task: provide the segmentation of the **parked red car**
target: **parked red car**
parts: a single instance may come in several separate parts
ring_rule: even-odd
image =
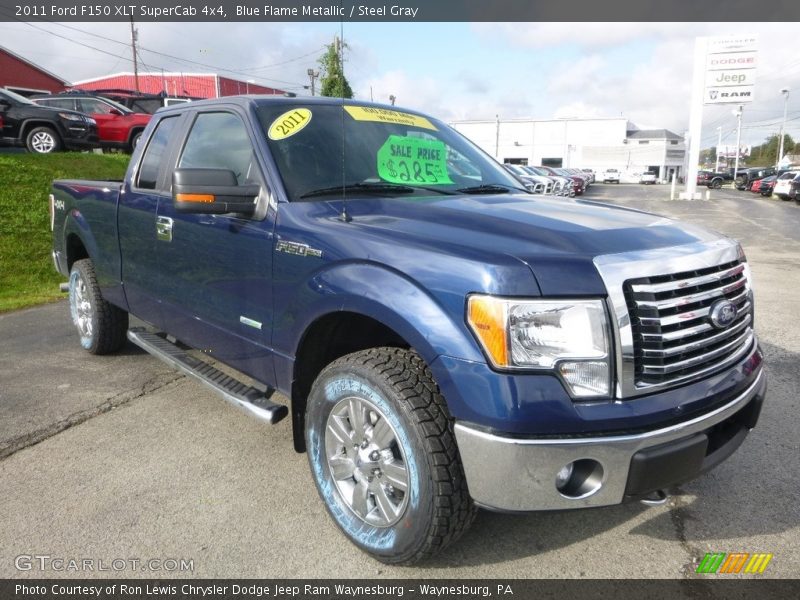
[[[90,115],[97,123],[98,133],[101,146],[105,148],[117,148],[132,152],[152,115],[143,113],[135,113],[124,106],[104,97],[87,94],[64,93],[59,95],[43,96],[32,98],[34,102],[46,106],[74,110]]]
[[[771,176],[760,179],[753,182],[750,187],[750,191],[754,193],[759,193],[763,196],[770,196],[776,184],[777,176]]]

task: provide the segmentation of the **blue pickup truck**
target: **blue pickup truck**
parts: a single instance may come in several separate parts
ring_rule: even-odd
[[[466,531],[479,507],[502,511],[554,510],[612,505],[633,499],[662,502],[668,487],[698,476],[732,455],[756,423],[767,387],[754,326],[750,269],[740,244],[710,231],[646,213],[593,202],[531,195],[499,164],[443,122],[410,110],[346,100],[248,97],[195,102],[158,111],[146,129],[122,182],[55,180],[50,194],[55,268],[68,279],[69,307],[83,347],[94,355],[115,352],[129,340],[218,392],[224,399],[269,424],[291,415],[295,450],[306,453],[318,492],[336,525],[358,547],[386,563],[411,563],[432,555]]]

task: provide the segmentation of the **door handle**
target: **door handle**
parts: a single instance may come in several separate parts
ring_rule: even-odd
[[[172,232],[173,226],[173,218],[159,216],[156,220],[156,229],[157,239],[161,241],[171,242],[173,238]]]

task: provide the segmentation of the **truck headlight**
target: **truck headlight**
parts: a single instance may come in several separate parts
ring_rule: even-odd
[[[602,300],[514,300],[474,294],[468,298],[467,321],[493,365],[501,369],[529,369],[550,370],[559,374],[574,397],[608,396],[611,388],[610,345],[605,307]]]

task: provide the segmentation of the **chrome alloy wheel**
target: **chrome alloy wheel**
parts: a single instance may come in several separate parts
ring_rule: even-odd
[[[92,306],[86,284],[84,278],[76,271],[72,273],[70,285],[71,295],[70,300],[72,319],[82,338],[91,338],[93,333],[92,319],[93,313]]]
[[[325,448],[329,469],[341,497],[352,512],[367,524],[378,527],[390,527],[399,521],[407,507],[409,495],[409,476],[406,466],[405,453],[395,430],[382,412],[366,399],[355,397],[346,397],[339,401],[328,416],[325,433]]]
[[[52,134],[45,131],[39,131],[34,134],[31,139],[31,145],[37,153],[49,153],[55,148],[56,142]]]

